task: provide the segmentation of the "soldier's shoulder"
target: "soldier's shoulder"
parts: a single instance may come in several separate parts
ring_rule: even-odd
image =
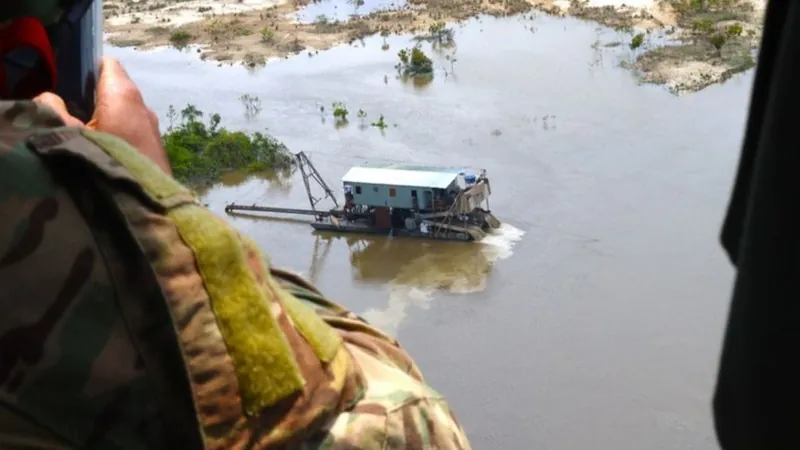
[[[471,448],[463,428],[452,412],[446,400],[423,381],[404,371],[373,353],[353,344],[346,344],[366,381],[366,387],[363,397],[349,410],[343,413],[313,441],[305,445],[304,450],[333,450],[357,448],[361,450],[467,450]]]
[[[14,169],[42,165],[38,158],[28,147],[28,140],[33,134],[52,133],[57,134],[66,127],[61,119],[51,108],[29,101],[0,101],[0,163],[3,167],[3,175],[6,179],[15,177],[16,173]],[[27,178],[30,174],[25,171],[18,178]],[[46,172],[39,172],[38,175],[44,175]]]
[[[357,402],[340,415],[317,435],[302,446],[302,450],[348,450],[357,448],[361,450],[467,450],[471,448],[462,426],[452,412],[446,399],[427,384],[412,357],[397,342],[342,306],[327,299],[313,286],[296,274],[285,270],[271,269],[272,273],[290,293],[312,308],[342,336],[344,343],[364,381],[364,391]]]
[[[0,214],[10,223],[16,214],[24,214],[20,207],[19,202],[25,199],[46,198],[54,196],[55,188],[50,172],[35,153],[28,148],[27,139],[35,132],[63,125],[62,121],[48,108],[29,102],[0,101]],[[5,230],[0,227],[0,237],[11,230]]]
[[[20,130],[42,128],[51,128],[64,126],[63,120],[49,107],[35,103],[31,101],[0,101],[0,130],[16,129]]]

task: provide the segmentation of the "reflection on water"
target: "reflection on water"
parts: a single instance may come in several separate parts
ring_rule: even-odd
[[[269,183],[266,193],[267,195],[272,196],[272,195],[286,197],[290,194],[292,187],[292,177],[293,171],[287,171],[268,171],[259,173],[258,176]]]
[[[317,235],[314,242],[314,247],[310,267],[308,273],[308,277],[311,282],[315,284],[318,282],[320,272],[322,269],[329,253],[332,247],[333,239],[330,237],[323,237]]]
[[[203,199],[206,200],[210,194],[213,194],[215,190],[220,190],[224,188],[233,188],[244,187],[245,189],[237,195],[225,202],[228,203],[241,203],[242,197],[250,197],[250,194],[259,193],[259,200],[263,200],[267,198],[273,198],[288,197],[292,189],[292,179],[293,171],[264,171],[260,172],[238,171],[227,171],[222,173],[219,180],[216,184],[197,187],[193,190]]]
[[[219,182],[222,186],[233,187],[243,184],[255,176],[257,175],[242,171],[230,171],[222,174],[220,178]]]
[[[222,174],[218,183],[220,186],[231,187],[239,186],[251,180],[256,179],[262,180],[268,183],[269,189],[273,189],[273,192],[287,192],[291,190],[292,184],[292,177],[293,171],[289,170],[271,170],[267,171],[256,172],[240,171],[227,171]]]
[[[399,78],[407,85],[413,86],[417,90],[422,91],[426,89],[431,85],[433,81],[433,77],[411,77],[403,76]]]
[[[384,306],[374,305],[361,314],[388,334],[396,336],[399,326],[406,317],[409,305],[428,310],[434,292],[465,295],[484,291],[495,262],[511,257],[513,246],[525,236],[523,231],[509,224],[504,224],[498,229],[493,231],[480,242],[468,243],[405,238],[388,238],[376,236],[340,234],[324,232],[315,233],[313,247],[307,271],[301,270],[315,285],[327,262],[334,242],[344,242],[348,248],[353,280],[366,285],[387,285],[389,290],[388,303]],[[230,213],[230,216],[263,224],[275,223],[308,225],[311,221],[290,217],[268,216],[248,213]]]
[[[390,238],[371,236],[311,232],[310,221],[291,217],[267,216],[249,213],[230,213],[230,216],[264,226],[275,224],[307,226],[306,231],[315,236],[307,270],[299,269],[312,283],[318,284],[320,275],[324,270],[335,241],[347,245],[353,280],[363,285],[387,286],[388,298],[385,304],[378,298],[372,306],[367,308],[361,315],[389,335],[396,336],[400,325],[406,318],[411,306],[424,310],[428,309],[435,298],[434,294],[468,295],[483,291],[496,262],[510,257],[514,246],[526,233],[512,225],[504,224],[481,241],[473,243],[435,241],[407,238]]]
[[[483,291],[494,264],[497,260],[511,257],[513,247],[523,236],[525,232],[505,223],[500,229],[496,230],[480,243],[436,242],[402,239],[348,239],[351,251],[351,262],[356,278],[366,282],[389,283],[389,298],[387,307],[374,307],[364,312],[363,316],[389,334],[396,336],[400,323],[405,319],[409,305],[427,310],[435,292],[454,294],[469,294]]]

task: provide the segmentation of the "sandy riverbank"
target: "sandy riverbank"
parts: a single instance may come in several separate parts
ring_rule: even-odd
[[[409,0],[404,6],[361,14],[357,11],[365,0],[346,0],[354,13],[348,21],[336,21],[322,15],[311,23],[300,23],[293,14],[314,0],[113,0],[104,2],[107,38],[111,44],[146,49],[164,45],[185,46],[189,44],[202,44],[201,58],[231,63],[241,62],[253,66],[262,64],[271,58],[284,57],[306,51],[317,51],[374,34],[424,33],[433,23],[464,20],[482,14],[501,16],[537,11],[560,16],[571,15],[628,31],[632,40],[639,32],[645,36],[660,29],[666,30],[680,45],[665,47],[651,46],[646,38],[635,51],[637,55],[629,64],[640,74],[643,81],[667,84],[673,91],[696,90],[724,79],[753,65],[751,52],[760,36],[764,0],[602,0]],[[717,47],[713,44],[718,37],[726,41]],[[625,42],[607,43],[631,45]]]

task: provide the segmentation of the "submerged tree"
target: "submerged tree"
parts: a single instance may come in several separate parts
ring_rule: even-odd
[[[363,129],[366,128],[366,122],[367,114],[363,109],[359,109],[357,113],[357,116],[360,122],[359,128]]]
[[[251,120],[257,116],[262,110],[262,105],[259,97],[248,94],[245,94],[239,97],[239,99],[242,103],[245,109],[245,115],[246,119]]]
[[[445,23],[441,21],[430,24],[428,31],[428,35],[423,37],[423,39],[428,40],[436,44],[444,46],[448,46],[454,44],[454,33],[451,28],[447,28]]]
[[[379,119],[371,124],[371,126],[378,128],[382,130],[388,128],[388,124],[385,121],[384,115],[380,113]]]
[[[634,51],[643,45],[645,37],[644,33],[639,33],[634,36],[631,41],[629,45],[630,49]]]
[[[334,102],[332,105],[334,121],[336,127],[341,127],[346,125],[349,123],[348,119],[349,111],[346,106],[343,102]]]
[[[399,63],[396,66],[399,73],[403,75],[412,77],[423,76],[433,76],[433,62],[422,50],[418,45],[410,49],[412,50],[403,49],[398,52]]]
[[[728,35],[721,33],[714,33],[708,37],[709,43],[716,49],[718,56],[722,57],[721,56],[722,49],[726,43],[728,39]]]

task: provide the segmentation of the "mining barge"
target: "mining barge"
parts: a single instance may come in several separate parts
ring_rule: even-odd
[[[491,193],[491,186],[485,170],[474,173],[464,169],[406,164],[366,164],[351,168],[342,179],[345,202],[341,208],[336,196],[304,153],[296,154],[297,166],[302,174],[311,209],[301,209],[229,203],[224,210],[229,214],[244,211],[313,216],[316,220],[310,224],[315,230],[342,233],[352,233],[463,241],[479,241],[492,229],[499,228],[502,223],[491,214],[488,201]],[[324,197],[317,198],[312,195],[310,180],[314,181],[324,190]],[[319,209],[317,205],[326,198],[330,198],[335,207],[327,210]]]

